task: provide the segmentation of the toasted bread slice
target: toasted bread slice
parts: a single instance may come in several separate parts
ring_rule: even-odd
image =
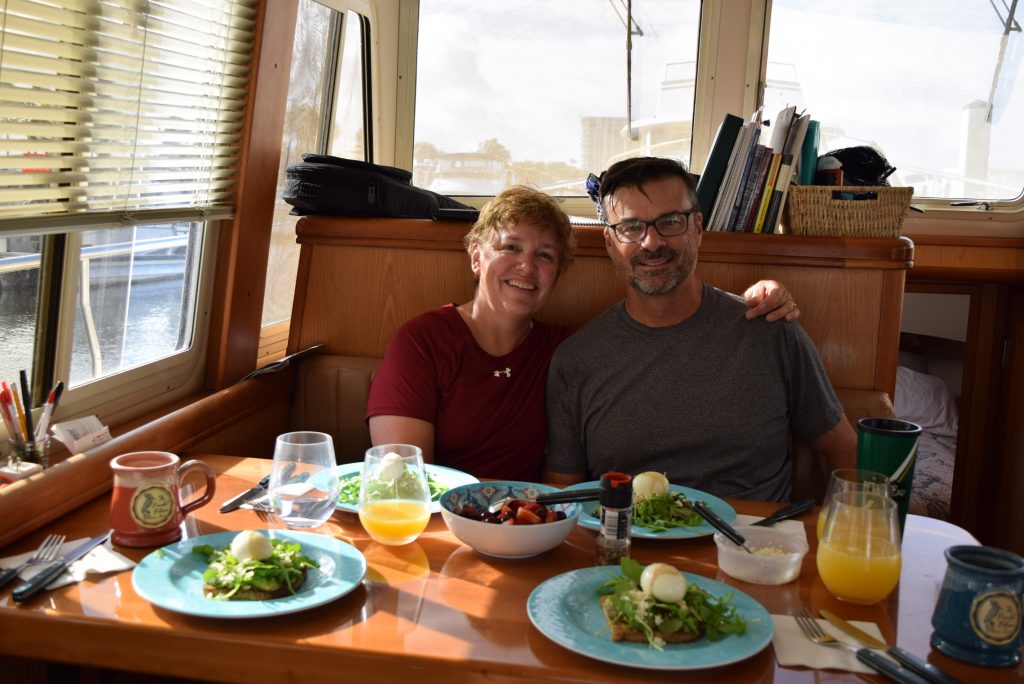
[[[286,597],[298,592],[305,581],[307,576],[307,569],[303,568],[299,582],[290,589],[286,584],[282,584],[278,589],[272,592],[265,591],[252,588],[248,589],[242,588],[230,596],[229,600],[267,600]],[[204,596],[211,598],[215,598],[221,595],[227,594],[230,590],[214,587],[204,583],[203,590]]]
[[[610,629],[613,642],[624,641],[644,643],[648,642],[646,634],[642,631],[629,628],[626,623],[615,620],[614,610],[611,605],[610,596],[603,596],[600,600],[602,608]],[[654,635],[667,643],[685,643],[697,640],[703,636],[704,631],[703,627],[697,632],[680,631],[672,633],[665,633],[654,629]]]

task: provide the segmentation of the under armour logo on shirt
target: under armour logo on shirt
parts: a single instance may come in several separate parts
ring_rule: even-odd
[[[511,375],[511,370],[508,366],[503,370],[497,370],[493,372],[494,377],[499,377],[503,375],[504,377],[509,378]]]

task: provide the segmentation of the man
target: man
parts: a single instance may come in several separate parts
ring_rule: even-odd
[[[813,343],[796,322],[747,320],[744,300],[702,283],[694,273],[703,229],[693,179],[677,161],[639,157],[614,164],[601,179],[599,199],[606,218],[605,247],[627,288],[625,299],[587,324],[558,348],[550,366],[547,387],[548,434],[545,481],[567,484],[595,478],[612,469],[635,474],[647,470],[665,472],[670,480],[721,496],[778,501],[789,499],[792,463],[788,456],[789,438],[808,444],[827,470],[854,465],[857,440],[832,389]]]

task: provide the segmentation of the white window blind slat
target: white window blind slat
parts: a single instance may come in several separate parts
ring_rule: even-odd
[[[176,207],[189,211],[231,208],[243,129],[257,0],[167,0],[147,2],[127,0],[0,0],[0,232],[10,217],[111,212],[168,211]]]

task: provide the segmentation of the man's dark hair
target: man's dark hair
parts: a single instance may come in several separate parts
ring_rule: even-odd
[[[654,157],[637,157],[616,162],[603,173],[600,179],[600,197],[602,202],[620,188],[627,187],[637,188],[642,194],[644,185],[667,178],[678,177],[684,181],[692,206],[699,211],[695,180],[683,164],[673,159]]]

